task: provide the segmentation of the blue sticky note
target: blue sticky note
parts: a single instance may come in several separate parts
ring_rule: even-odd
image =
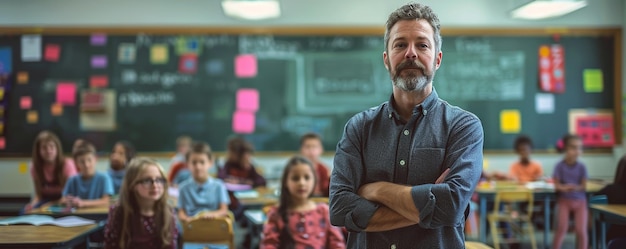
[[[0,48],[0,74],[5,73],[9,74],[12,70],[12,55],[11,57],[12,52],[11,48],[5,48],[7,47],[3,48]]]

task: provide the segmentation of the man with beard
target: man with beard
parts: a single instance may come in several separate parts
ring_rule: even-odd
[[[333,225],[346,227],[349,232],[347,244],[349,248],[464,248],[464,213],[482,171],[483,130],[479,119],[473,114],[451,105],[439,98],[433,86],[433,78],[442,61],[440,26],[438,18],[431,8],[417,3],[409,3],[392,12],[387,21],[384,42],[383,60],[393,84],[393,91],[389,100],[376,107],[357,114],[346,123],[343,136],[337,145],[330,187],[330,216]]]

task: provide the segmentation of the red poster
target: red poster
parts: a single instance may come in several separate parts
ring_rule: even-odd
[[[561,93],[565,91],[564,70],[564,48],[559,44],[554,44],[550,45],[543,45],[539,47],[539,83],[541,91],[556,93]]]
[[[582,139],[583,145],[587,147],[612,147],[614,144],[614,140],[613,117],[610,115],[588,115],[576,118],[576,132]]]
[[[195,54],[184,54],[180,56],[179,65],[179,71],[180,73],[189,74],[195,74],[197,70],[197,55]]]

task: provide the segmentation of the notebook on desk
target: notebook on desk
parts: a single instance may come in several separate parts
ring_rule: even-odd
[[[27,224],[36,226],[45,225],[52,225],[64,227],[70,227],[83,226],[88,225],[95,224],[95,221],[75,216],[69,216],[58,218],[56,219],[50,216],[44,215],[24,215],[0,220],[0,225],[8,225]]]

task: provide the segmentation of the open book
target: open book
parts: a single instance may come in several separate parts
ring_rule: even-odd
[[[64,227],[69,227],[82,226],[86,225],[95,224],[95,221],[75,216],[68,216],[55,219],[53,217],[45,215],[24,215],[0,220],[0,225],[26,224],[29,224],[37,226],[42,225],[52,225]]]

